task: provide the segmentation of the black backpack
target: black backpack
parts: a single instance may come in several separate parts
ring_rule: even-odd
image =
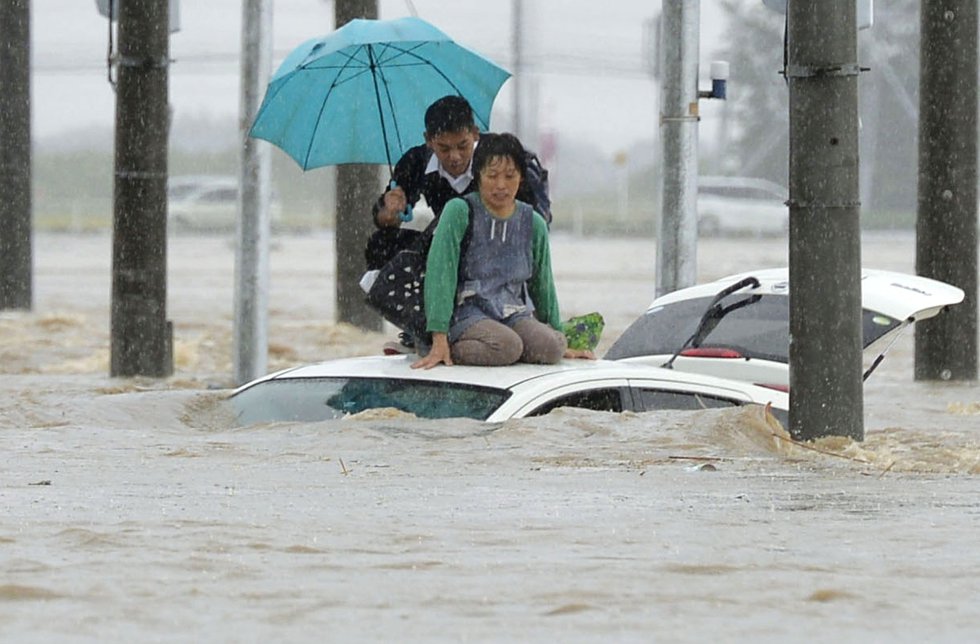
[[[541,164],[539,159],[535,153],[525,150],[526,172],[525,179],[534,199],[531,203],[544,218],[550,227],[552,220],[549,178],[549,172]]]

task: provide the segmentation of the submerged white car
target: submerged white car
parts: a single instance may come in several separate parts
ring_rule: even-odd
[[[558,407],[571,407],[613,412],[663,410],[691,410],[771,403],[774,415],[785,424],[788,410],[788,395],[782,391],[697,374],[637,364],[599,360],[565,360],[557,365],[520,364],[504,367],[439,366],[430,370],[410,369],[417,356],[398,355],[341,359],[279,371],[241,386],[229,398],[240,425],[280,421],[323,421],[374,409],[393,408],[426,419],[463,417],[492,422],[545,414]]]
[[[789,273],[786,267],[741,273],[670,293],[654,300],[644,314],[637,319],[607,351],[605,359],[661,366],[668,364],[677,370],[711,375],[786,389],[789,384]],[[946,283],[919,276],[883,270],[863,269],[862,273],[863,341],[867,361],[865,377],[877,366],[884,351],[901,332],[914,322],[937,315],[946,307],[961,302],[965,296],[962,290]]]

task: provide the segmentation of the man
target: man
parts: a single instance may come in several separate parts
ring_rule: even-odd
[[[451,199],[472,192],[477,186],[471,171],[473,151],[479,140],[479,131],[475,123],[471,107],[466,99],[453,94],[436,100],[427,110],[425,116],[425,144],[410,148],[395,165],[392,179],[393,185],[373,204],[372,213],[378,230],[370,237],[365,253],[368,270],[380,269],[396,252],[412,245],[421,236],[419,231],[400,228],[408,205],[414,206],[423,196],[437,220],[447,202]],[[546,188],[533,184],[547,179],[533,176],[521,184],[517,198],[532,205],[550,221],[550,203],[540,203],[547,200]],[[429,227],[434,229],[435,221]]]

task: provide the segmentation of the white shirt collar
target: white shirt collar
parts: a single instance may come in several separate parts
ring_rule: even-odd
[[[437,156],[433,153],[429,160],[425,170],[425,175],[436,171],[443,177],[458,194],[463,194],[473,180],[472,167],[472,158],[465,172],[456,177],[449,174],[441,165]]]

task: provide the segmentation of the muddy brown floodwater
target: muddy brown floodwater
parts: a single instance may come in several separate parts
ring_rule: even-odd
[[[224,399],[230,386],[233,249],[226,237],[174,237],[169,250],[169,316],[175,327],[175,375],[165,380],[108,378],[111,238],[103,236],[40,235],[36,240],[34,311],[0,313],[0,573],[0,638],[6,641],[706,641],[975,641],[980,629],[980,392],[977,383],[915,383],[911,332],[901,339],[866,385],[864,443],[829,438],[803,448],[780,439],[759,408],[617,415],[573,410],[493,426],[464,420],[425,421],[390,413],[366,414],[341,421],[234,427]],[[276,238],[271,260],[270,369],[341,356],[376,353],[394,333],[368,334],[334,324],[332,235]],[[557,237],[552,240],[559,294],[565,315],[601,311],[607,322],[601,352],[653,299],[655,251],[651,240]],[[785,243],[778,240],[705,240],[699,250],[702,280],[756,267],[786,265]],[[897,232],[864,238],[864,266],[914,272],[914,237]]]

